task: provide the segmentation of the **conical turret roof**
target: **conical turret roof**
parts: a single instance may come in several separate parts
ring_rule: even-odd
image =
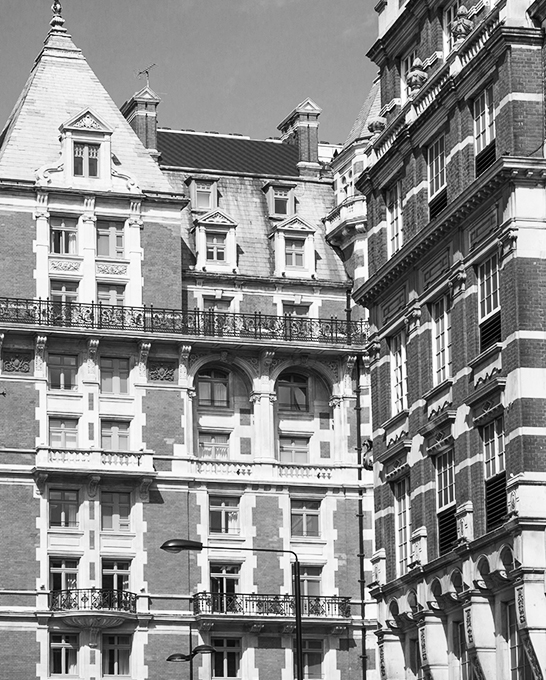
[[[124,173],[132,176],[143,191],[170,192],[171,188],[161,171],[121,113],[88,64],[85,58],[63,26],[64,20],[56,15],[52,21],[52,27],[45,41],[43,49],[37,58],[24,88],[0,137],[0,178],[34,181],[36,170],[42,166],[58,159],[60,152],[59,127],[84,109],[90,109],[112,129],[112,152],[119,160]]]

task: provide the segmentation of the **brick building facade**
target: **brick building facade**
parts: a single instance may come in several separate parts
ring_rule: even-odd
[[[370,310],[369,356],[372,398],[376,545],[372,593],[378,599],[380,677],[392,679],[430,678],[446,680],[543,678],[546,670],[544,401],[546,397],[544,355],[544,225],[546,221],[544,139],[544,2],[388,0],[378,3],[379,37],[369,53],[380,69],[380,110],[371,123],[364,171],[355,182],[367,201],[368,277],[355,285],[354,298]]]
[[[150,680],[185,677],[293,679],[294,615],[291,550],[301,562],[304,669],[307,677],[350,680],[362,677],[362,654],[368,644],[367,678],[374,678],[374,648],[372,600],[363,609],[359,578],[368,574],[372,545],[372,477],[362,469],[362,441],[370,435],[368,384],[358,357],[368,337],[363,311],[347,302],[352,283],[336,250],[328,243],[322,218],[333,208],[332,175],[324,161],[333,151],[318,144],[318,106],[307,99],[280,124],[281,140],[263,141],[237,136],[157,129],[158,97],[147,85],[118,110],[65,30],[59,4],[55,3],[51,31],[0,139],[0,214],[2,279],[0,286],[1,401],[0,440],[0,676],[16,680],[70,676],[86,680],[116,676]],[[174,556],[159,549],[171,537],[200,540],[207,548]],[[166,664],[169,653],[187,653],[198,644],[213,645],[215,653],[196,656],[192,664]],[[366,561],[363,565],[354,542],[359,533]]]

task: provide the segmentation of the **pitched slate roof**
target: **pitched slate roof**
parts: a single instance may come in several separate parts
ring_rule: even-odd
[[[295,145],[242,138],[236,136],[228,137],[210,134],[204,134],[158,129],[158,149],[161,154],[161,165],[192,169],[285,176],[298,176],[298,151]]]
[[[360,111],[344,144],[344,148],[348,146],[354,141],[358,139],[365,139],[372,136],[368,129],[368,123],[373,117],[378,116],[381,108],[380,95],[380,85],[379,78],[376,78]]]
[[[53,28],[48,34],[42,51],[36,60],[25,86],[0,138],[0,177],[11,179],[34,181],[36,169],[57,159],[61,149],[59,139],[59,127],[84,109],[91,108],[112,130],[112,150],[122,165],[117,169],[133,176],[141,189],[160,192],[172,191],[168,181],[164,176],[93,72],[81,52],[64,29]]]

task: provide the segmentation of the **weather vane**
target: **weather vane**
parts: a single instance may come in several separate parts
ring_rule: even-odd
[[[146,75],[146,86],[149,87],[150,83],[149,81],[150,77],[150,72],[152,68],[156,66],[155,62],[138,73],[137,76],[139,79],[142,75]]]

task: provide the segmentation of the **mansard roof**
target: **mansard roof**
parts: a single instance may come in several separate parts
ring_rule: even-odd
[[[298,151],[297,146],[283,143],[250,139],[243,137],[158,129],[158,149],[161,154],[161,165],[166,166],[183,168],[187,170],[196,169],[203,171],[215,171],[265,175],[288,176],[298,177]]]
[[[143,191],[172,192],[168,182],[91,69],[82,53],[76,46],[64,28],[53,27],[46,39],[43,50],[37,58],[24,88],[0,137],[0,177],[34,182],[36,170],[58,158],[60,153],[59,130],[62,125],[72,120],[85,109],[90,109],[111,131],[112,152],[119,160],[123,172],[134,177]]]

